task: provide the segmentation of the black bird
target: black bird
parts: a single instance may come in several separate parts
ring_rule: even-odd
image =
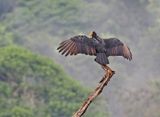
[[[57,49],[62,55],[64,54],[65,56],[72,55],[83,54],[87,55],[96,56],[95,61],[101,65],[102,65],[103,69],[111,73],[115,72],[113,71],[106,65],[110,63],[109,62],[108,57],[111,56],[122,56],[127,59],[130,60],[132,59],[132,54],[129,48],[126,44],[123,44],[120,40],[116,38],[112,38],[104,39],[100,38],[96,33],[96,32],[92,31],[90,36],[92,37],[88,37],[84,35],[80,35],[72,37],[68,40],[66,40],[60,43],[59,47]]]

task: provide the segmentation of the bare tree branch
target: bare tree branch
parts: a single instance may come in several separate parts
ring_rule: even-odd
[[[104,76],[100,82],[97,87],[94,91],[94,92],[91,93],[88,98],[83,104],[72,117],[80,117],[84,114],[91,103],[102,91],[106,85],[107,85],[114,73],[114,71],[107,70],[106,74]]]

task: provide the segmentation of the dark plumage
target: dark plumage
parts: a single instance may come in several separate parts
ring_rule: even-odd
[[[109,62],[108,57],[111,56],[122,56],[127,59],[130,60],[132,59],[132,54],[128,46],[124,44],[118,39],[114,38],[104,39],[100,38],[95,32],[92,32],[91,37],[88,37],[84,35],[80,35],[76,36],[73,37],[68,40],[66,40],[60,43],[59,47],[57,48],[59,51],[60,52],[66,56],[71,55],[84,54],[94,56],[96,56],[95,61],[103,66],[110,63]]]

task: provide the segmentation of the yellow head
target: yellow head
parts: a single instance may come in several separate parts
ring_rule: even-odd
[[[96,32],[94,31],[90,32],[89,31],[89,36],[92,38],[96,38],[97,36]]]

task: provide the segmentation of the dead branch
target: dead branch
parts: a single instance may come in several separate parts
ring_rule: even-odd
[[[81,117],[86,111],[89,106],[92,102],[102,91],[106,85],[107,85],[114,73],[113,71],[107,71],[106,73],[100,82],[97,87],[94,91],[94,92],[91,93],[88,98],[83,104],[72,117]]]

